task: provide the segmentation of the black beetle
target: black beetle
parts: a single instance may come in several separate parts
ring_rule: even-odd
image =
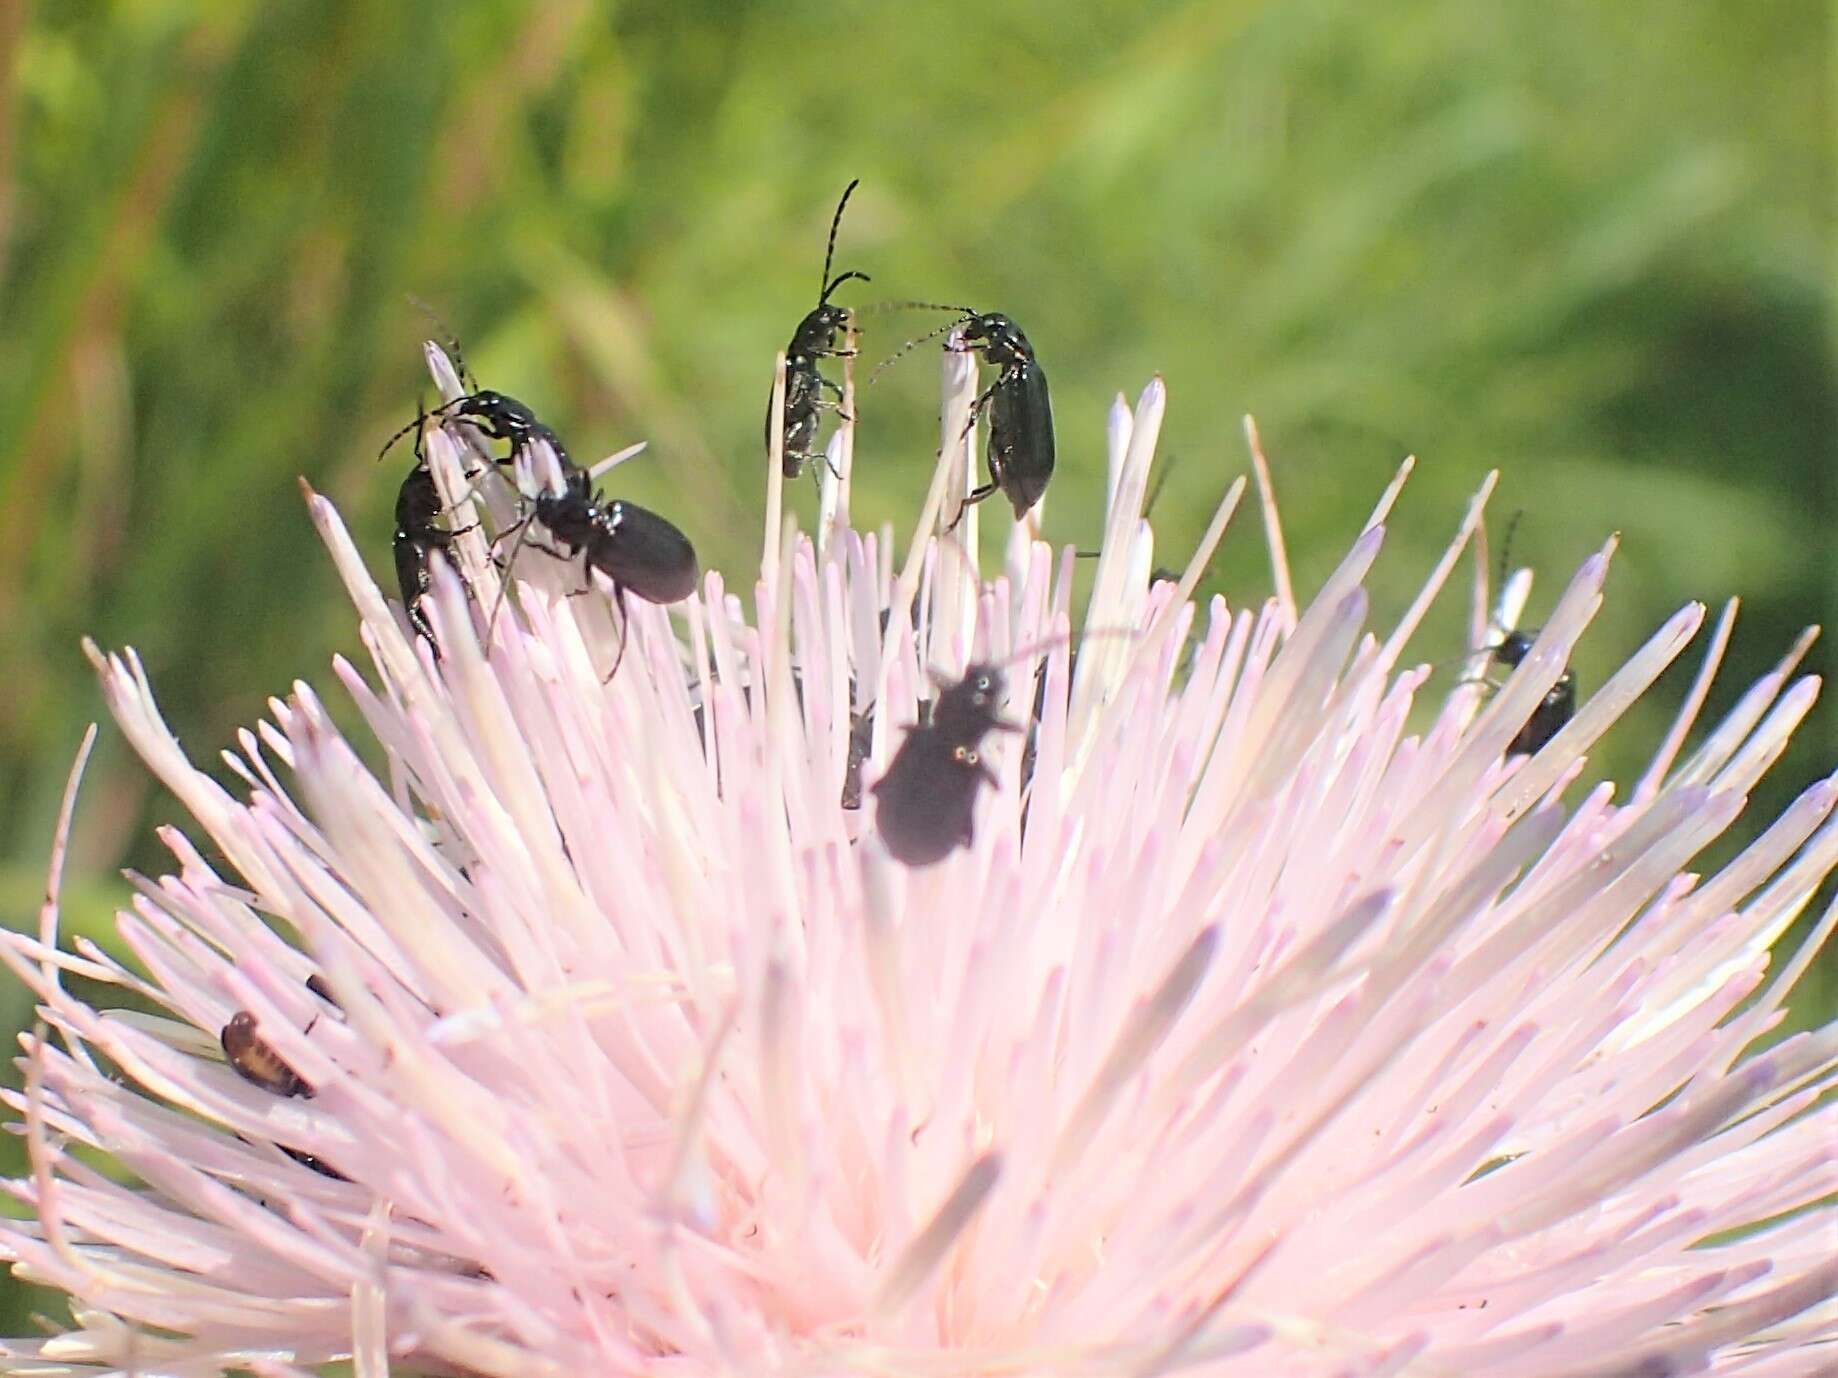
[[[970,425],[988,408],[990,426],[985,456],[991,480],[968,495],[964,507],[978,502],[999,491],[1009,498],[1018,521],[1043,497],[1055,467],[1055,444],[1048,381],[1027,338],[1009,317],[1000,313],[971,313],[960,329],[961,349],[981,353],[986,361],[1000,370],[995,381],[971,404]]]
[[[907,866],[920,867],[938,863],[957,847],[970,845],[974,835],[974,807],[980,787],[997,779],[981,758],[981,742],[992,731],[1017,732],[1023,730],[997,716],[1008,683],[1002,671],[990,663],[972,663],[961,680],[942,687],[927,718],[910,726],[887,770],[871,789],[877,800],[876,827],[889,854]]]
[[[444,511],[441,499],[426,459],[420,457],[403,482],[396,501],[393,552],[404,609],[412,629],[426,640],[436,660],[440,658],[440,648],[419,602],[430,586],[429,556],[433,550],[447,551],[457,535],[473,527],[445,529],[434,524]]]
[[[566,464],[562,492],[540,491],[531,501],[530,514],[519,525],[525,527],[532,518],[550,532],[566,549],[547,552],[565,559],[584,553],[586,566],[605,575],[614,584],[614,594],[623,615],[627,590],[647,601],[669,605],[693,594],[700,575],[698,558],[691,542],[674,524],[650,510],[623,500],[607,501],[602,494],[591,489],[588,471]],[[609,681],[622,662],[625,646],[623,639]]]
[[[949,330],[957,330],[957,340],[945,346],[959,352],[978,353],[999,371],[994,382],[974,399],[964,432],[967,436],[986,409],[991,423],[985,452],[990,481],[969,493],[951,526],[961,520],[964,510],[999,491],[1009,498],[1018,521],[1043,497],[1055,467],[1056,452],[1048,382],[1029,340],[1011,318],[999,312],[980,313],[971,308],[927,302],[890,302],[886,309],[931,309],[958,312],[958,320],[910,341],[876,367],[873,377],[919,344]]]
[[[621,595],[626,589],[649,602],[664,604],[677,602],[693,594],[700,569],[693,546],[680,530],[662,516],[624,500],[607,501],[601,493],[591,490],[587,471],[571,467],[562,493],[544,491],[533,500],[533,516],[566,547],[569,555],[585,553],[587,566],[606,575]]]
[[[252,1013],[246,1010],[238,1010],[220,1032],[220,1043],[231,1066],[247,1081],[277,1096],[311,1098],[314,1090],[257,1034],[257,1023]]]
[[[510,442],[510,451],[497,462],[508,463],[539,438],[548,441],[566,468],[568,457],[556,433],[539,419],[528,405],[506,394],[477,387],[477,380],[466,364],[458,342],[432,307],[412,297],[414,305],[446,335],[444,347],[462,385],[469,390],[430,411],[420,411],[416,422],[397,431],[381,447],[379,459],[407,433],[416,432],[416,457],[421,458],[420,435],[429,417],[455,417],[470,422],[490,438]]]
[[[850,270],[833,278],[829,276],[838,229],[849,198],[861,181],[853,179],[842,195],[831,222],[817,305],[803,317],[786,347],[785,378],[781,466],[785,478],[796,479],[805,463],[826,458],[815,446],[821,409],[840,409],[841,388],[818,371],[819,358],[852,357],[854,350],[836,348],[836,336],[853,324],[851,309],[830,303],[835,288],[852,279],[871,281],[867,274]],[[770,393],[764,431],[766,448],[771,448],[775,418]],[[839,399],[831,403],[822,394],[826,388]]]
[[[533,520],[549,530],[565,549],[542,548],[562,560],[585,553],[587,567],[601,571],[612,581],[622,610],[627,589],[650,602],[672,603],[690,595],[699,577],[699,566],[693,546],[678,528],[662,517],[630,502],[607,500],[592,488],[590,472],[573,463],[557,434],[522,403],[502,393],[480,389],[452,400],[427,415],[462,419],[476,425],[491,438],[509,441],[511,451],[498,462],[509,462],[540,440],[552,449],[563,478],[562,490],[525,491],[522,519],[496,537],[494,546],[515,530],[519,535],[507,565],[514,562]],[[487,637],[508,584],[504,584],[487,620]],[[399,550],[399,573],[413,573]],[[416,573],[425,589],[425,569]]]
[[[429,555],[434,549],[449,550],[454,537],[472,527],[445,529],[435,524],[443,512],[443,504],[420,441],[429,413],[418,409],[415,450],[416,461],[400,487],[396,503],[392,548],[404,611],[413,631],[426,640],[436,660],[442,655],[431,626],[419,605],[430,585]],[[406,433],[406,428],[387,442],[377,458],[381,459],[400,436]]]
[[[1536,754],[1575,716],[1577,683],[1573,670],[1567,665],[1505,749],[1507,755]],[[1502,628],[1502,639],[1488,648],[1490,663],[1509,671],[1519,666],[1532,649],[1537,632]],[[1523,513],[1515,511],[1507,525],[1500,552],[1498,579],[1504,589],[1510,565],[1510,550]]]
[[[566,468],[571,461],[555,432],[538,418],[528,406],[514,397],[491,390],[477,390],[453,399],[419,416],[417,422],[403,428],[389,438],[379,453],[379,458],[403,436],[424,426],[427,418],[457,418],[471,423],[490,438],[510,442],[510,451],[498,461],[508,464],[538,439],[547,441]]]
[[[1536,754],[1575,716],[1577,683],[1574,671],[1567,665],[1506,748],[1506,754]],[[1506,633],[1502,641],[1490,648],[1490,661],[1509,670],[1520,665],[1532,648],[1534,637],[1526,632],[1517,630]]]

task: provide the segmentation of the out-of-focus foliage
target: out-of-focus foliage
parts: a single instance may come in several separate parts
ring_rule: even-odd
[[[406,455],[375,465],[376,445],[414,412],[425,299],[455,328],[479,377],[532,403],[584,458],[648,437],[650,453],[619,471],[619,490],[678,519],[710,563],[733,567],[758,553],[760,430],[773,353],[814,298],[826,223],[842,185],[860,175],[838,258],[875,276],[844,295],[964,300],[1022,321],[1053,376],[1063,457],[1049,502],[1055,536],[1092,542],[1108,400],[1160,370],[1173,398],[1164,447],[1181,459],[1156,518],[1171,550],[1188,549],[1244,455],[1238,417],[1254,410],[1275,464],[1301,586],[1319,583],[1405,452],[1421,456],[1374,586],[1381,614],[1401,607],[1488,467],[1506,469],[1496,511],[1525,508],[1515,552],[1546,572],[1532,606],[1612,529],[1625,533],[1608,605],[1577,661],[1586,690],[1682,600],[1742,595],[1745,610],[1713,712],[1824,611],[1833,567],[1830,46],[1817,0],[1731,5],[1192,0],[1127,4],[667,4],[182,0],[0,3],[0,888],[12,923],[29,919],[69,753],[99,704],[77,637],[141,648],[173,722],[203,760],[264,711],[264,696],[354,650],[353,620],[303,515],[295,476],[334,496],[387,570],[390,509]],[[934,364],[916,354],[863,398],[857,514],[870,522],[913,510],[936,442]],[[86,877],[158,862],[148,825],[174,814],[107,730],[84,794],[74,865]],[[1761,819],[1838,757],[1824,709],[1752,808]],[[1249,523],[1230,539],[1209,586],[1241,599],[1268,578]],[[1610,741],[1605,764],[1625,776],[1663,728],[1664,692]],[[922,315],[869,317],[870,360],[935,322]],[[1460,609],[1450,608],[1417,646],[1428,660],[1460,651]],[[88,884],[71,921],[98,934],[118,893]]]

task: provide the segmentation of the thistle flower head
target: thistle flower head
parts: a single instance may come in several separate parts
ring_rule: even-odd
[[[1685,869],[1733,821],[1817,693],[1788,658],[1706,734],[1692,724],[1729,629],[1724,615],[1688,708],[1631,791],[1575,786],[1583,755],[1700,629],[1701,606],[1671,617],[1535,756],[1506,752],[1599,606],[1613,542],[1582,565],[1511,677],[1432,700],[1404,652],[1480,521],[1484,489],[1415,603],[1377,626],[1365,587],[1397,488],[1305,608],[1278,557],[1278,596],[1247,607],[1187,601],[1245,485],[1233,485],[1181,581],[1150,583],[1152,536],[1139,514],[1166,397],[1159,381],[1111,415],[1107,530],[1087,607],[1074,614],[1071,557],[1038,541],[1039,509],[1012,528],[1000,573],[978,568],[977,510],[939,539],[966,486],[974,360],[946,353],[942,457],[912,546],[849,527],[850,427],[832,442],[815,539],[787,536],[775,453],[760,576],[733,590],[714,572],[679,606],[610,600],[531,531],[501,616],[492,546],[522,505],[462,418],[440,417],[424,441],[456,533],[422,603],[440,659],[386,600],[329,502],[308,502],[357,609],[369,665],[334,664],[370,735],[354,744],[302,683],[223,758],[244,786],[230,792],[186,758],[132,653],[94,657],[118,724],[210,841],[165,832],[174,873],[142,880],[118,928],[136,963],[57,941],[55,877],[42,926],[0,946],[43,1010],[17,1097],[33,1171],[11,1187],[34,1217],[0,1227],[15,1272],[71,1294],[74,1330],[5,1346],[0,1367],[22,1373],[298,1374],[316,1365],[547,1378],[613,1373],[1378,1375],[1813,1374],[1838,1362],[1834,1026],[1761,1047],[1834,916],[1783,966],[1768,951],[1838,858],[1837,784],[1819,782],[1713,875]],[[882,834],[876,793],[929,701],[974,663],[1000,668],[991,730],[964,840],[933,865],[906,866]],[[159,1015],[91,1007],[62,984],[79,972],[143,997]],[[555,491],[556,457],[540,438],[516,458],[522,491]]]

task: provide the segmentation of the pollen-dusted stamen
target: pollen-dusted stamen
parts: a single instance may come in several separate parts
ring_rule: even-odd
[[[1691,698],[1630,797],[1575,783],[1590,752],[1702,626],[1697,603],[1668,618],[1532,757],[1509,748],[1611,593],[1611,540],[1572,577],[1510,675],[1425,703],[1429,667],[1404,665],[1486,515],[1488,475],[1414,600],[1367,591],[1390,524],[1413,520],[1401,468],[1321,590],[1293,589],[1267,464],[1252,450],[1278,592],[1246,606],[1186,603],[1248,479],[1219,474],[1224,500],[1179,584],[1160,579],[1144,498],[1168,396],[1159,379],[1111,411],[1107,512],[1089,602],[1074,604],[1074,560],[1007,516],[1001,578],[984,580],[974,516],[946,529],[978,477],[964,431],[979,390],[971,356],[944,352],[940,452],[909,544],[850,529],[842,480],[828,475],[817,542],[768,520],[759,577],[706,576],[680,604],[615,603],[571,561],[527,552],[501,577],[516,523],[570,482],[560,454],[537,436],[502,474],[456,407],[437,416],[422,445],[450,533],[411,586],[442,658],[428,656],[328,500],[308,504],[357,609],[365,662],[333,664],[369,740],[346,740],[330,707],[301,683],[228,756],[239,794],[187,758],[134,654],[90,651],[115,721],[211,843],[164,831],[173,874],[135,882],[116,948],[59,949],[55,875],[39,931],[0,933],[0,957],[43,1008],[16,1093],[33,1171],[12,1188],[38,1218],[0,1223],[14,1271],[74,1297],[80,1329],[0,1346],[0,1374],[303,1372],[327,1364],[495,1375],[1081,1374],[1534,1376],[1675,1371],[1814,1373],[1838,1337],[1832,1262],[1838,1024],[1759,1047],[1838,922],[1836,905],[1778,968],[1770,950],[1838,863],[1838,776],[1817,782],[1719,866],[1702,862],[1814,703],[1803,638],[1716,726],[1695,725],[1730,625],[1726,610]],[[449,404],[473,386],[432,346],[435,383]],[[98,982],[133,993],[137,1009],[93,1007]]]

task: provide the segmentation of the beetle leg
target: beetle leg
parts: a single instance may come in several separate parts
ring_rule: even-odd
[[[537,551],[557,560],[571,560],[575,557],[573,552],[565,552],[538,541],[526,540],[521,545]],[[508,562],[499,566],[500,570],[508,567]]]
[[[442,658],[439,646],[430,623],[421,608],[419,597],[405,608],[405,613],[413,631],[428,643],[434,659],[438,661]]]
[[[530,520],[528,515],[519,520],[498,533],[490,542],[490,549],[494,555],[498,546],[508,537],[512,536],[524,528]]]
[[[625,599],[625,589],[623,585],[615,583],[615,600],[621,613],[621,632],[619,649],[612,669],[603,680],[602,684],[610,684],[620,668],[628,645],[630,633],[629,612]]]
[[[981,502],[1000,491],[999,483],[990,482],[979,487],[966,496],[955,517],[946,529],[947,533],[954,531],[961,522],[968,508]]]
[[[998,376],[997,380],[993,383],[973,401],[970,407],[965,428],[959,438],[960,443],[969,436],[986,405],[1003,383],[1003,376]]]

